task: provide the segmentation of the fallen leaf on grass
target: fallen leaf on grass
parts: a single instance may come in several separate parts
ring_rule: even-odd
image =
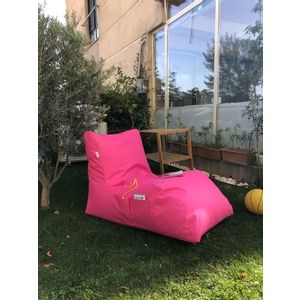
[[[47,251],[46,255],[49,257],[52,257],[52,255],[51,251]]]
[[[49,266],[54,266],[54,264],[52,263],[47,263],[49,264],[44,264],[38,265],[42,268],[44,269],[48,269],[51,267]]]
[[[248,276],[247,272],[243,272],[239,275],[243,278],[249,277]]]

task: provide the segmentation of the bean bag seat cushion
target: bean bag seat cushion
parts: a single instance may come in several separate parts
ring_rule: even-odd
[[[163,178],[152,173],[146,158],[139,131],[134,129],[118,134],[101,135],[89,131],[85,133],[84,138],[88,163],[89,190],[86,213],[98,217],[121,224],[151,231],[167,236],[196,244],[206,232],[223,220],[233,214],[232,206],[214,183],[200,170],[184,171],[182,177]]]

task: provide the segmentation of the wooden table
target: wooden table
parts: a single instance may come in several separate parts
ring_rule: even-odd
[[[164,172],[164,164],[168,164],[181,161],[190,160],[191,168],[194,169],[193,159],[192,154],[192,149],[190,132],[190,128],[179,128],[175,129],[155,129],[141,130],[140,133],[145,133],[156,134],[158,147],[158,152],[152,153],[147,153],[146,155],[148,159],[155,161],[160,163],[160,170],[162,175]],[[186,155],[166,152],[165,146],[165,142],[164,137],[170,134],[177,134],[179,133],[185,133],[187,138],[187,144],[188,154]]]

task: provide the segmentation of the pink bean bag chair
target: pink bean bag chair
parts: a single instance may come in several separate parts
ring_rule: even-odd
[[[92,132],[86,132],[84,136],[88,164],[89,190],[86,213],[107,220],[121,224],[151,231],[167,236],[193,243],[199,242],[203,234],[223,220],[233,214],[232,206],[218,188],[205,174],[197,170],[183,172],[182,177],[162,178],[152,173],[145,155],[139,131],[135,129],[118,134],[99,135]]]

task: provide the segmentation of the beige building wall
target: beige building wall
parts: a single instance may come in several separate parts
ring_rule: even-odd
[[[66,0],[66,10],[68,17],[70,17],[74,14],[78,23],[77,28],[77,30],[88,36],[89,36],[88,27],[88,22],[87,18],[88,12],[88,7],[87,0]],[[89,47],[87,55],[89,57],[93,57],[97,60],[99,60],[99,48],[98,41],[100,40],[97,40],[89,46]]]
[[[150,124],[154,124],[155,107],[154,94],[154,89],[152,77],[152,61],[153,57],[152,36],[153,31],[163,24],[165,19],[164,14],[164,8],[161,1],[153,0],[96,0],[97,5],[97,16],[99,32],[99,37],[95,42],[90,45],[87,55],[92,56],[97,60],[101,58],[104,60],[104,66],[108,68],[113,66],[117,67],[121,67],[124,73],[130,76],[136,75],[134,68],[138,54],[141,50],[141,61],[143,66],[147,73],[149,80],[149,85],[150,113],[151,117]],[[88,14],[88,9],[87,0],[66,0],[66,8],[68,16],[75,13],[79,21],[77,28],[80,31],[88,35],[88,21],[82,26]],[[142,39],[145,41],[141,44]]]
[[[85,27],[81,26],[81,25],[86,17],[87,15],[87,2],[83,0],[80,1],[76,0],[66,0],[66,8],[67,14],[70,18],[74,12],[76,14],[76,18],[78,21],[78,23],[77,30],[81,32],[86,34],[87,32]]]
[[[91,55],[98,59],[103,57],[106,67],[114,66],[121,67],[127,75],[134,75],[134,69],[133,67],[140,49],[140,40],[145,34],[147,37],[146,42],[143,46],[143,51],[142,55],[144,64],[149,69],[150,58],[148,51],[152,40],[149,36],[153,30],[163,23],[164,17],[164,12],[163,7],[160,1],[152,0],[98,0],[97,14],[99,31],[99,38],[90,47],[87,55]],[[88,34],[88,21],[83,27],[82,25],[86,18],[88,13],[87,4],[87,0],[66,0],[66,7],[68,15],[75,13],[79,21],[78,30]]]
[[[123,0],[119,1],[111,0],[103,4],[103,9],[100,8],[99,18],[100,20],[100,28],[99,51],[100,55],[105,61],[108,66],[116,65],[121,67],[126,74],[130,75],[134,75],[134,71],[133,66],[140,49],[140,41],[143,35],[149,35],[153,30],[155,28],[162,23],[163,17],[163,11],[162,6],[159,2],[152,0]],[[147,44],[143,49],[147,49]],[[146,43],[151,41],[149,38]],[[143,55],[145,60],[146,55]]]

